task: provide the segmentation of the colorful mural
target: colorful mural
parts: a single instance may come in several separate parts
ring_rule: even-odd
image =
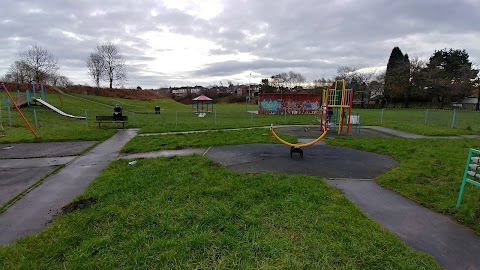
[[[268,93],[264,93],[259,95],[259,114],[285,114],[283,113],[292,114],[314,114],[318,113],[321,105],[321,99],[320,95],[306,94],[288,94]]]

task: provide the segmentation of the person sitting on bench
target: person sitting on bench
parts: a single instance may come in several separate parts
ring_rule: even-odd
[[[123,120],[122,113],[122,109],[119,104],[117,104],[114,106],[114,110],[113,117],[115,122],[117,119],[121,121]]]

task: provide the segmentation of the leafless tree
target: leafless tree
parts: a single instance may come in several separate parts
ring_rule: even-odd
[[[291,71],[289,71],[288,76],[288,80],[290,88],[296,87],[297,86],[301,86],[304,82],[305,84],[306,79],[302,74]]]
[[[295,86],[299,86],[306,81],[305,77],[302,74],[291,71],[287,72],[289,73],[282,73],[275,75],[270,78],[270,84],[274,87],[276,87],[279,92],[283,92],[284,90],[288,91],[292,91],[292,90]]]
[[[359,83],[368,82],[374,78],[378,73],[378,71],[374,69],[361,69],[363,68],[353,67],[344,66],[338,68],[337,71],[336,79],[339,80],[343,79],[347,81],[347,82],[351,82],[353,80],[357,81]]]
[[[42,82],[46,80],[49,76],[54,74],[59,68],[57,59],[49,52],[41,47],[37,45],[33,45],[30,49],[19,54],[20,63],[24,64],[30,68],[32,73],[32,78],[31,79],[37,82]]]
[[[100,87],[100,81],[104,76],[106,70],[105,69],[104,62],[102,56],[97,53],[91,53],[87,59],[86,61],[88,69],[88,73],[90,77],[97,87],[97,88]]]
[[[119,49],[116,45],[107,42],[101,45],[97,45],[95,54],[96,53],[102,58],[105,72],[104,75],[106,80],[108,80],[110,88],[113,88],[113,84],[120,85],[126,80],[125,62],[123,58],[120,54]]]
[[[5,76],[5,81],[23,83],[27,83],[33,80],[33,74],[32,70],[25,62],[21,61],[16,61],[10,66],[9,70]]]
[[[427,61],[422,59],[418,57],[413,57],[410,61],[410,79],[411,89],[413,93],[417,96],[424,97],[426,97],[428,94],[427,88],[425,86],[425,82],[428,76],[427,77],[424,71],[427,66]]]
[[[342,66],[337,69],[337,74],[335,78],[337,80],[342,80],[350,81],[355,73],[358,69],[359,68],[354,67]]]
[[[73,83],[67,76],[56,74],[52,74],[54,75],[49,76],[48,80],[46,81],[49,85],[61,87],[66,87],[74,84]]]

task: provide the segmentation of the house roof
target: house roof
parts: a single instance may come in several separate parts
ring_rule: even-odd
[[[193,99],[193,101],[210,101],[214,100],[210,98],[202,94],[202,95],[199,96]]]

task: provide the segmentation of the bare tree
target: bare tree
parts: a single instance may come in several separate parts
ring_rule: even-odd
[[[337,74],[335,78],[337,80],[342,80],[351,81],[352,78],[356,71],[358,71],[358,68],[354,67],[342,66],[337,69]]]
[[[284,90],[288,91],[292,91],[292,90],[295,86],[299,86],[306,81],[305,77],[299,73],[296,73],[292,71],[287,72],[289,73],[282,73],[275,75],[270,78],[270,84],[274,87],[276,87],[278,91],[282,93]]]
[[[6,81],[23,83],[27,83],[33,80],[33,74],[32,70],[25,62],[21,61],[16,61],[10,66],[9,70],[5,76],[6,80],[7,78],[9,79],[4,81]]]
[[[46,82],[51,85],[54,86],[62,87],[66,87],[70,85],[73,85],[73,83],[67,76],[56,74],[54,74],[50,76]]]
[[[95,53],[102,57],[105,73],[104,72],[105,79],[107,79],[109,83],[110,88],[113,88],[113,84],[121,85],[126,79],[125,65],[123,57],[120,55],[119,48],[115,45],[111,43],[105,43],[101,45],[97,45],[96,51]]]
[[[57,59],[49,52],[41,47],[34,44],[30,49],[26,51],[19,54],[20,61],[26,65],[31,69],[33,80],[37,82],[42,82],[46,80],[50,76],[54,74],[59,68]]]
[[[424,98],[428,97],[428,89],[425,87],[426,83],[427,77],[424,71],[427,66],[427,61],[422,59],[418,57],[413,57],[410,61],[410,81],[412,94],[417,97]]]
[[[337,74],[335,78],[338,80],[344,79],[348,82],[355,81],[359,83],[367,82],[373,79],[378,72],[378,71],[374,69],[370,69],[354,67],[342,66],[344,67],[339,67],[337,70]]]
[[[301,86],[304,82],[305,84],[306,79],[301,73],[297,73],[292,71],[289,71],[288,76],[288,81],[290,88],[296,87],[297,86]]]
[[[101,55],[97,53],[91,53],[87,59],[86,61],[88,69],[88,73],[90,77],[95,84],[97,88],[100,87],[100,80],[104,77],[105,69],[104,63],[103,59]]]

